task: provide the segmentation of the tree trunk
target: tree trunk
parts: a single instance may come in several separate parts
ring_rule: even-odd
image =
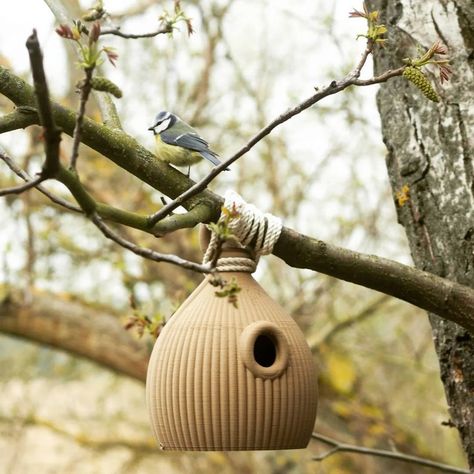
[[[400,66],[403,58],[418,56],[417,48],[418,44],[425,50],[438,38],[447,45],[454,73],[451,81],[441,87],[437,77],[429,77],[441,96],[439,104],[429,101],[410,83],[401,77],[390,81],[382,86],[378,95],[378,106],[382,121],[383,137],[388,150],[387,166],[394,197],[404,186],[408,186],[408,201],[402,205],[395,199],[399,221],[405,228],[414,262],[417,267],[469,286],[474,287],[474,194],[473,133],[474,126],[473,87],[474,5],[471,0],[447,0],[403,1],[370,0],[369,7],[380,11],[382,20],[389,29],[387,49],[379,49],[375,55],[376,72]],[[429,314],[443,382],[450,411],[450,423],[458,429],[471,470],[474,470],[474,337],[467,330],[434,314]]]

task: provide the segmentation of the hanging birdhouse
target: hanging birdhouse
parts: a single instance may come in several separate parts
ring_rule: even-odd
[[[225,208],[234,215],[228,226],[240,244],[224,250],[218,261],[217,270],[228,283],[234,281],[240,290],[237,294],[237,304],[233,305],[228,298],[216,296],[216,287],[211,284],[211,277],[207,276],[171,318],[162,331],[154,347],[149,363],[146,388],[148,409],[154,434],[161,447],[168,450],[265,450],[305,448],[310,440],[316,416],[317,402],[317,389],[315,367],[311,352],[300,329],[295,322],[263,289],[248,272],[254,271],[260,255],[270,253],[280,234],[282,221],[269,214],[264,214],[232,192],[227,192]],[[217,238],[213,233],[210,243],[208,234],[204,236],[203,248],[208,247],[203,262],[213,261]],[[245,247],[252,244],[254,259],[250,259]]]
[[[224,297],[217,297],[215,288],[207,276],[172,317],[159,336],[150,359],[147,380],[147,403],[154,434],[163,449],[174,450],[266,450],[303,448],[307,446],[314,426],[317,404],[317,389],[314,364],[311,352],[300,329],[294,321],[263,289],[247,272],[229,272],[223,274],[227,281],[235,280],[240,289],[236,308]]]

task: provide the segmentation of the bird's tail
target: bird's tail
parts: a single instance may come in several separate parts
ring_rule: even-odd
[[[216,154],[210,150],[208,151],[200,151],[200,154],[206,159],[214,165],[217,166],[222,162],[217,158],[217,154]],[[225,169],[228,170],[229,170],[229,168]]]

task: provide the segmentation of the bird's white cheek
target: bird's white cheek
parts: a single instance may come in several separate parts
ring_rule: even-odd
[[[159,125],[155,128],[155,133],[158,134],[167,129],[169,125],[171,119],[166,119],[168,120],[165,120]]]

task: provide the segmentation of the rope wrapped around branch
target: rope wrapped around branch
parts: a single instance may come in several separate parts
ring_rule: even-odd
[[[234,247],[244,249],[251,252],[251,256],[247,257],[222,257],[218,259],[216,269],[220,272],[247,272],[251,273],[255,271],[260,256],[270,254],[281,233],[282,227],[281,219],[269,213],[264,213],[253,205],[246,203],[240,195],[234,191],[226,191],[224,207],[237,215],[230,220],[228,226],[236,240]],[[208,264],[213,261],[219,248],[219,237],[212,231],[210,241],[203,259],[203,264]]]

